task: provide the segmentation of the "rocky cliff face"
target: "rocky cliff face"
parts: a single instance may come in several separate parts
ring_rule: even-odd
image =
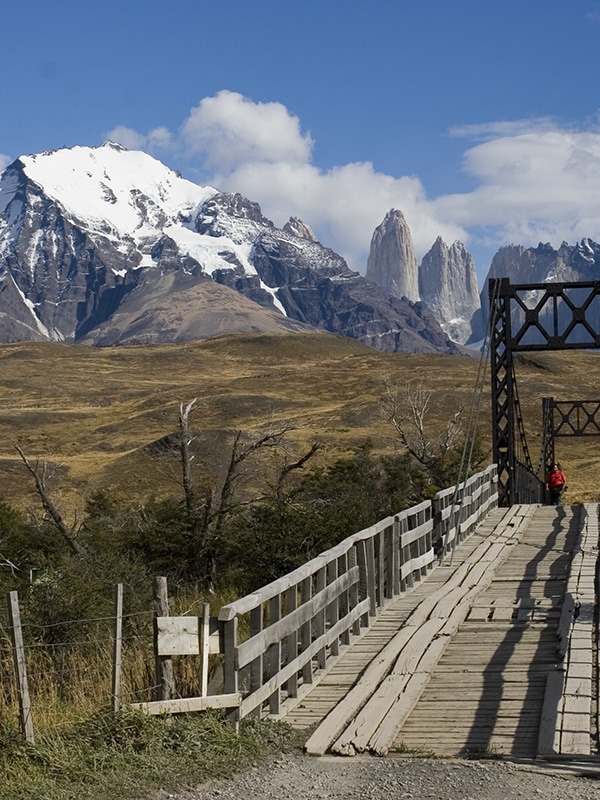
[[[319,244],[309,226],[294,217],[280,230],[263,215],[258,204],[244,197],[193,184],[145,154],[127,151],[111,142],[99,148],[71,148],[18,159],[0,175],[0,341],[47,339],[110,345],[122,342],[176,342],[234,331],[318,329],[350,336],[389,352],[458,352],[426,307],[391,295],[350,270],[340,256]],[[416,298],[414,265],[410,265],[412,296]]]
[[[411,301],[419,301],[418,265],[413,246],[410,230],[402,212],[393,208],[386,215],[383,221],[375,230],[371,242],[366,271],[366,278],[397,298],[405,297]]]
[[[471,322],[480,305],[474,261],[461,242],[455,242],[449,249],[439,236],[419,267],[414,251],[410,229],[401,211],[392,208],[373,234],[367,265],[366,277],[387,292],[397,297],[406,296],[409,300],[425,302],[443,329],[454,342],[465,343],[471,336]]]
[[[481,312],[477,315],[473,325],[472,341],[477,341],[483,338],[489,315],[489,297],[488,282],[490,278],[508,277],[513,284],[594,281],[600,279],[600,245],[585,237],[582,241],[574,245],[570,245],[564,242],[556,251],[550,244],[539,244],[534,248],[526,248],[521,245],[511,245],[503,247],[495,254],[481,292]],[[591,317],[588,313],[587,319],[591,321]],[[533,295],[532,303],[536,301]]]
[[[464,343],[470,338],[472,331],[472,319],[480,307],[480,300],[474,261],[462,243],[457,241],[448,247],[439,236],[431,249],[423,258],[419,271],[419,293],[421,298],[430,308],[444,330],[454,342]]]
[[[213,276],[215,280],[233,288],[263,306],[281,309],[286,317],[315,328],[356,338],[384,352],[442,352],[452,354],[462,352],[446,335],[427,306],[421,303],[412,303],[405,298],[396,298],[348,268],[345,261],[339,255],[315,242],[314,237],[296,236],[285,229],[270,228],[263,231],[254,242],[251,261],[257,275],[246,275],[240,269],[216,271]]]

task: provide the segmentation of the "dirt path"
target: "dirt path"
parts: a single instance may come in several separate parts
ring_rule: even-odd
[[[344,758],[329,756],[318,758],[296,754],[280,757],[229,780],[215,782],[181,794],[160,796],[177,800],[469,800],[511,800],[515,798],[553,800],[600,800],[600,760],[595,766],[581,762],[559,766],[533,762],[520,764],[504,761],[478,761],[364,757]]]

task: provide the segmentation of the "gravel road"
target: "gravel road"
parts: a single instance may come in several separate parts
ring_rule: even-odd
[[[600,800],[600,761],[595,765],[583,762],[559,765],[488,760],[480,761],[361,757],[350,758],[330,757],[316,758],[298,754],[277,757],[231,779],[207,784],[182,794],[164,794],[159,797],[177,800],[360,800],[484,800],[508,800],[514,798],[553,800]]]

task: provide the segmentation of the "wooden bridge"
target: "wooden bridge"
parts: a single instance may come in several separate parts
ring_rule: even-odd
[[[406,752],[445,756],[497,754],[518,757],[590,757],[598,751],[597,656],[595,586],[598,539],[598,505],[567,506],[517,505],[500,509],[497,505],[497,472],[494,466],[454,488],[354,535],[289,575],[220,610],[225,656],[225,693],[240,700],[229,712],[232,720],[251,714],[284,719],[293,726],[310,730],[305,750],[313,755]]]

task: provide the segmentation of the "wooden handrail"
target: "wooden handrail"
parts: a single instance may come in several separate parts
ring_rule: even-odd
[[[242,700],[240,707],[230,711],[230,720],[235,721],[249,713],[262,714],[265,707],[271,715],[279,716],[298,702],[302,696],[325,672],[352,638],[362,634],[386,605],[434,568],[445,546],[456,543],[471,533],[475,527],[497,504],[497,470],[494,464],[458,485],[437,493],[434,498],[402,511],[351,535],[335,546],[298,568],[252,593],[221,608],[219,618],[224,630],[225,656],[225,692],[231,696],[241,692]],[[242,616],[250,619],[250,635],[243,641],[238,640],[238,621]]]

